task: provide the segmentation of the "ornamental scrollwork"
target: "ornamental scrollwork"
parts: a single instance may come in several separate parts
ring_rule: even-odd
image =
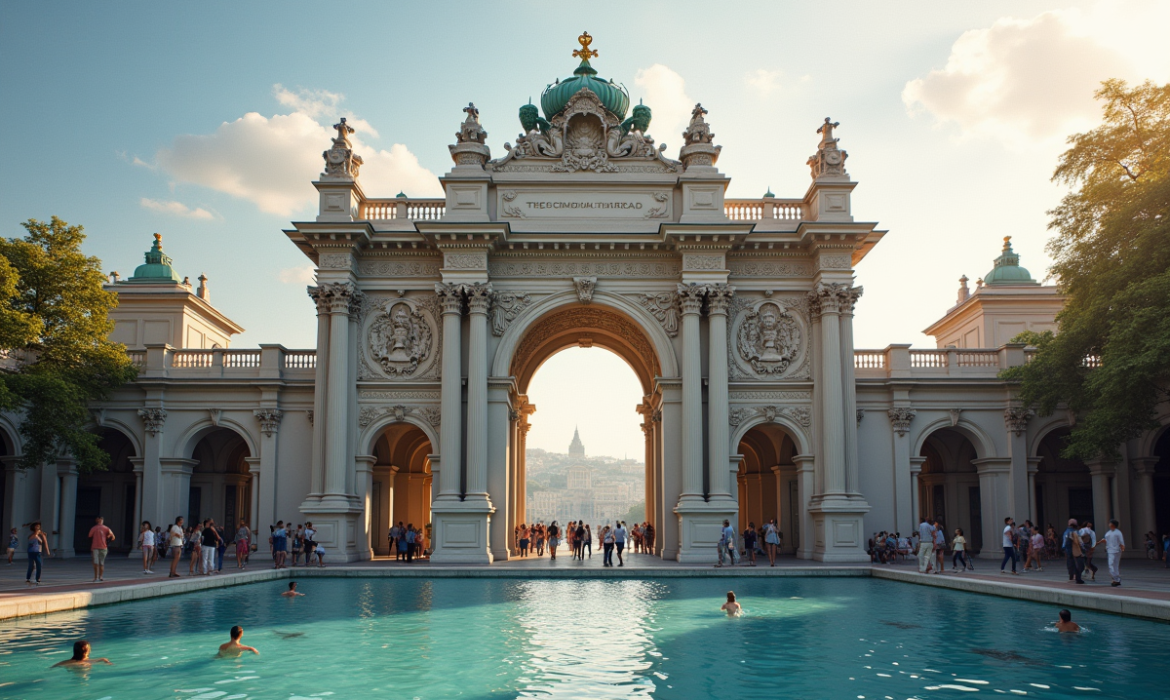
[[[393,377],[404,377],[415,373],[420,364],[430,357],[433,344],[433,334],[429,321],[424,314],[406,300],[384,302],[368,331],[367,346],[374,360],[385,373]]]
[[[262,433],[266,436],[270,437],[276,433],[283,416],[283,411],[279,409],[268,408],[266,409],[258,409],[253,411],[254,415],[260,423]]]
[[[146,432],[153,436],[156,436],[163,431],[163,427],[167,416],[167,411],[162,408],[142,408],[137,411],[138,415],[142,418]]]
[[[679,330],[679,322],[680,308],[677,294],[672,292],[663,292],[655,294],[644,293],[637,299],[638,303],[660,322],[669,337],[676,337]]]
[[[887,414],[889,418],[892,429],[900,436],[905,436],[909,429],[912,421],[916,415],[916,410],[906,407],[896,407],[887,410]]]
[[[1028,408],[1016,407],[1010,407],[1004,410],[1005,428],[1017,436],[1023,434],[1026,430],[1028,421],[1035,415],[1034,410]]]
[[[502,336],[510,323],[522,313],[532,303],[530,294],[507,291],[497,291],[494,296],[490,314],[492,331],[494,336]]]

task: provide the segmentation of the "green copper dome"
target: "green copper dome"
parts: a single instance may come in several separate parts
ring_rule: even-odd
[[[999,286],[1016,285],[1014,286],[1039,284],[1031,276],[1028,270],[1019,266],[1019,256],[1013,250],[1010,243],[1010,235],[1004,238],[1004,245],[1001,255],[994,260],[994,269],[984,277],[985,285]]]
[[[136,268],[133,276],[125,281],[129,283],[157,283],[166,282],[181,283],[180,277],[172,268],[172,259],[162,252],[161,239],[161,234],[154,233],[154,242],[150,250],[144,254],[145,264],[141,265]]]
[[[547,87],[541,96],[541,107],[547,120],[564,110],[572,96],[583,88],[587,88],[597,96],[608,111],[614,114],[620,120],[624,119],[630,104],[630,99],[626,89],[610,80],[606,80],[596,77],[598,72],[589,65],[589,58],[597,55],[597,51],[591,51],[588,47],[592,40],[586,31],[578,40],[582,45],[582,49],[573,52],[573,56],[580,56],[582,60],[572,77],[557,82]]]

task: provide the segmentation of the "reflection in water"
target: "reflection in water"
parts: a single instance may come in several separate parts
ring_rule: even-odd
[[[617,585],[606,581],[582,580],[578,581],[530,581],[521,585],[521,608],[517,614],[518,621],[527,634],[526,657],[518,682],[520,697],[552,697],[612,699],[649,698],[656,687],[649,673],[658,654],[648,629],[652,622],[652,608],[658,592],[655,583],[643,581],[624,581]]]

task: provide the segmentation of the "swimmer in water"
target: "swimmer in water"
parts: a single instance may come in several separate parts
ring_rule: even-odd
[[[218,655],[220,657],[238,657],[244,652],[249,651],[259,656],[258,650],[252,647],[239,643],[243,633],[243,628],[237,625],[232,627],[230,631],[231,640],[227,643],[220,645]]]
[[[65,660],[53,665],[53,667],[79,667],[88,668],[94,663],[103,663],[109,665],[113,665],[106,657],[93,659],[89,658],[90,646],[87,640],[80,640],[74,643],[73,650],[73,655],[71,659]]]
[[[286,591],[281,593],[281,596],[286,597],[293,597],[304,596],[305,594],[297,592],[297,584],[295,581],[289,583],[289,589]]]
[[[1078,624],[1071,621],[1071,615],[1070,611],[1066,609],[1059,610],[1059,620],[1054,624],[1059,633],[1077,633],[1081,631],[1081,628]]]
[[[726,611],[729,617],[739,617],[743,612],[742,606],[736,601],[736,594],[732,591],[727,592],[727,601],[721,608],[721,610]]]

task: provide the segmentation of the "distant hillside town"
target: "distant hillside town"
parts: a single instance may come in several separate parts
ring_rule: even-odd
[[[638,460],[586,455],[579,432],[576,428],[567,453],[554,453],[539,449],[527,449],[527,513],[529,521],[549,523],[556,520],[562,523],[575,520],[601,524],[619,519],[632,522],[644,519],[645,507],[645,476],[644,463]]]

